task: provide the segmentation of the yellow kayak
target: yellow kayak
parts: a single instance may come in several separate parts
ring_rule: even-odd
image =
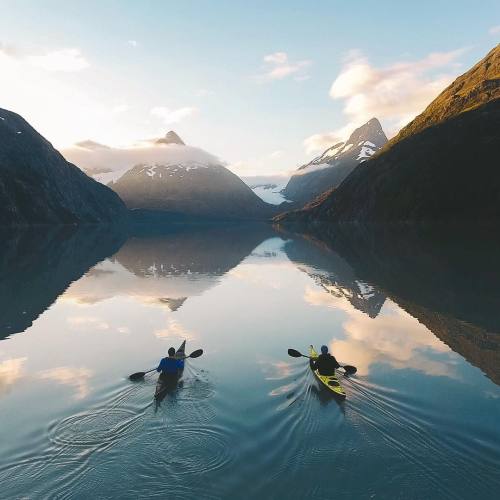
[[[336,375],[323,375],[319,374],[318,370],[313,370],[313,372],[318,380],[327,388],[338,397],[343,399],[347,396],[339,381]],[[310,365],[312,369],[312,360],[317,359],[318,355],[313,346],[311,345],[309,349],[309,355],[311,358]]]

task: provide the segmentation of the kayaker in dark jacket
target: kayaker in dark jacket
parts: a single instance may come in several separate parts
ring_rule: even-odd
[[[321,353],[316,360],[312,360],[312,368],[317,369],[320,375],[331,375],[335,374],[335,369],[339,368],[340,366],[335,357],[328,352],[328,347],[324,345],[321,348]]]
[[[184,367],[184,360],[175,358],[176,351],[174,347],[170,347],[168,351],[168,357],[161,359],[159,366],[157,368],[157,372],[161,372],[163,374],[167,374],[172,375],[178,373],[178,370],[182,370]]]

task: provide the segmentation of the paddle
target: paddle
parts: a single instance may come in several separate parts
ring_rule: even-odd
[[[154,367],[153,369],[143,372],[137,372],[129,376],[129,379],[134,381],[143,378],[146,374],[157,370]],[[174,358],[177,359],[181,359],[196,358],[200,357],[203,353],[203,349],[198,349],[193,352],[189,355],[181,358]]]
[[[311,357],[303,354],[296,350],[292,348],[288,349],[288,355],[289,355],[296,358],[303,357],[310,359],[311,359]],[[357,372],[357,368],[355,366],[349,365],[344,365],[340,367],[345,370],[346,374],[354,374]]]

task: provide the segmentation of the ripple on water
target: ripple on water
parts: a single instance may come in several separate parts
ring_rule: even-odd
[[[87,412],[76,414],[61,420],[50,425],[48,431],[50,440],[54,445],[64,447],[99,448],[111,444],[121,438],[138,420],[140,415],[133,411],[125,408],[98,408]]]

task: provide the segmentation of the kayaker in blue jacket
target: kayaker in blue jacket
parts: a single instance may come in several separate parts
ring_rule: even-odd
[[[328,348],[325,344],[321,348],[321,354],[316,359],[312,361],[312,368],[317,369],[320,375],[335,375],[335,369],[339,368],[340,366],[335,357],[328,352]]]
[[[161,360],[157,368],[157,372],[161,372],[163,374],[173,375],[178,373],[178,371],[184,368],[184,359],[178,359],[175,357],[176,351],[174,347],[170,347],[168,351],[168,357],[161,359]]]

